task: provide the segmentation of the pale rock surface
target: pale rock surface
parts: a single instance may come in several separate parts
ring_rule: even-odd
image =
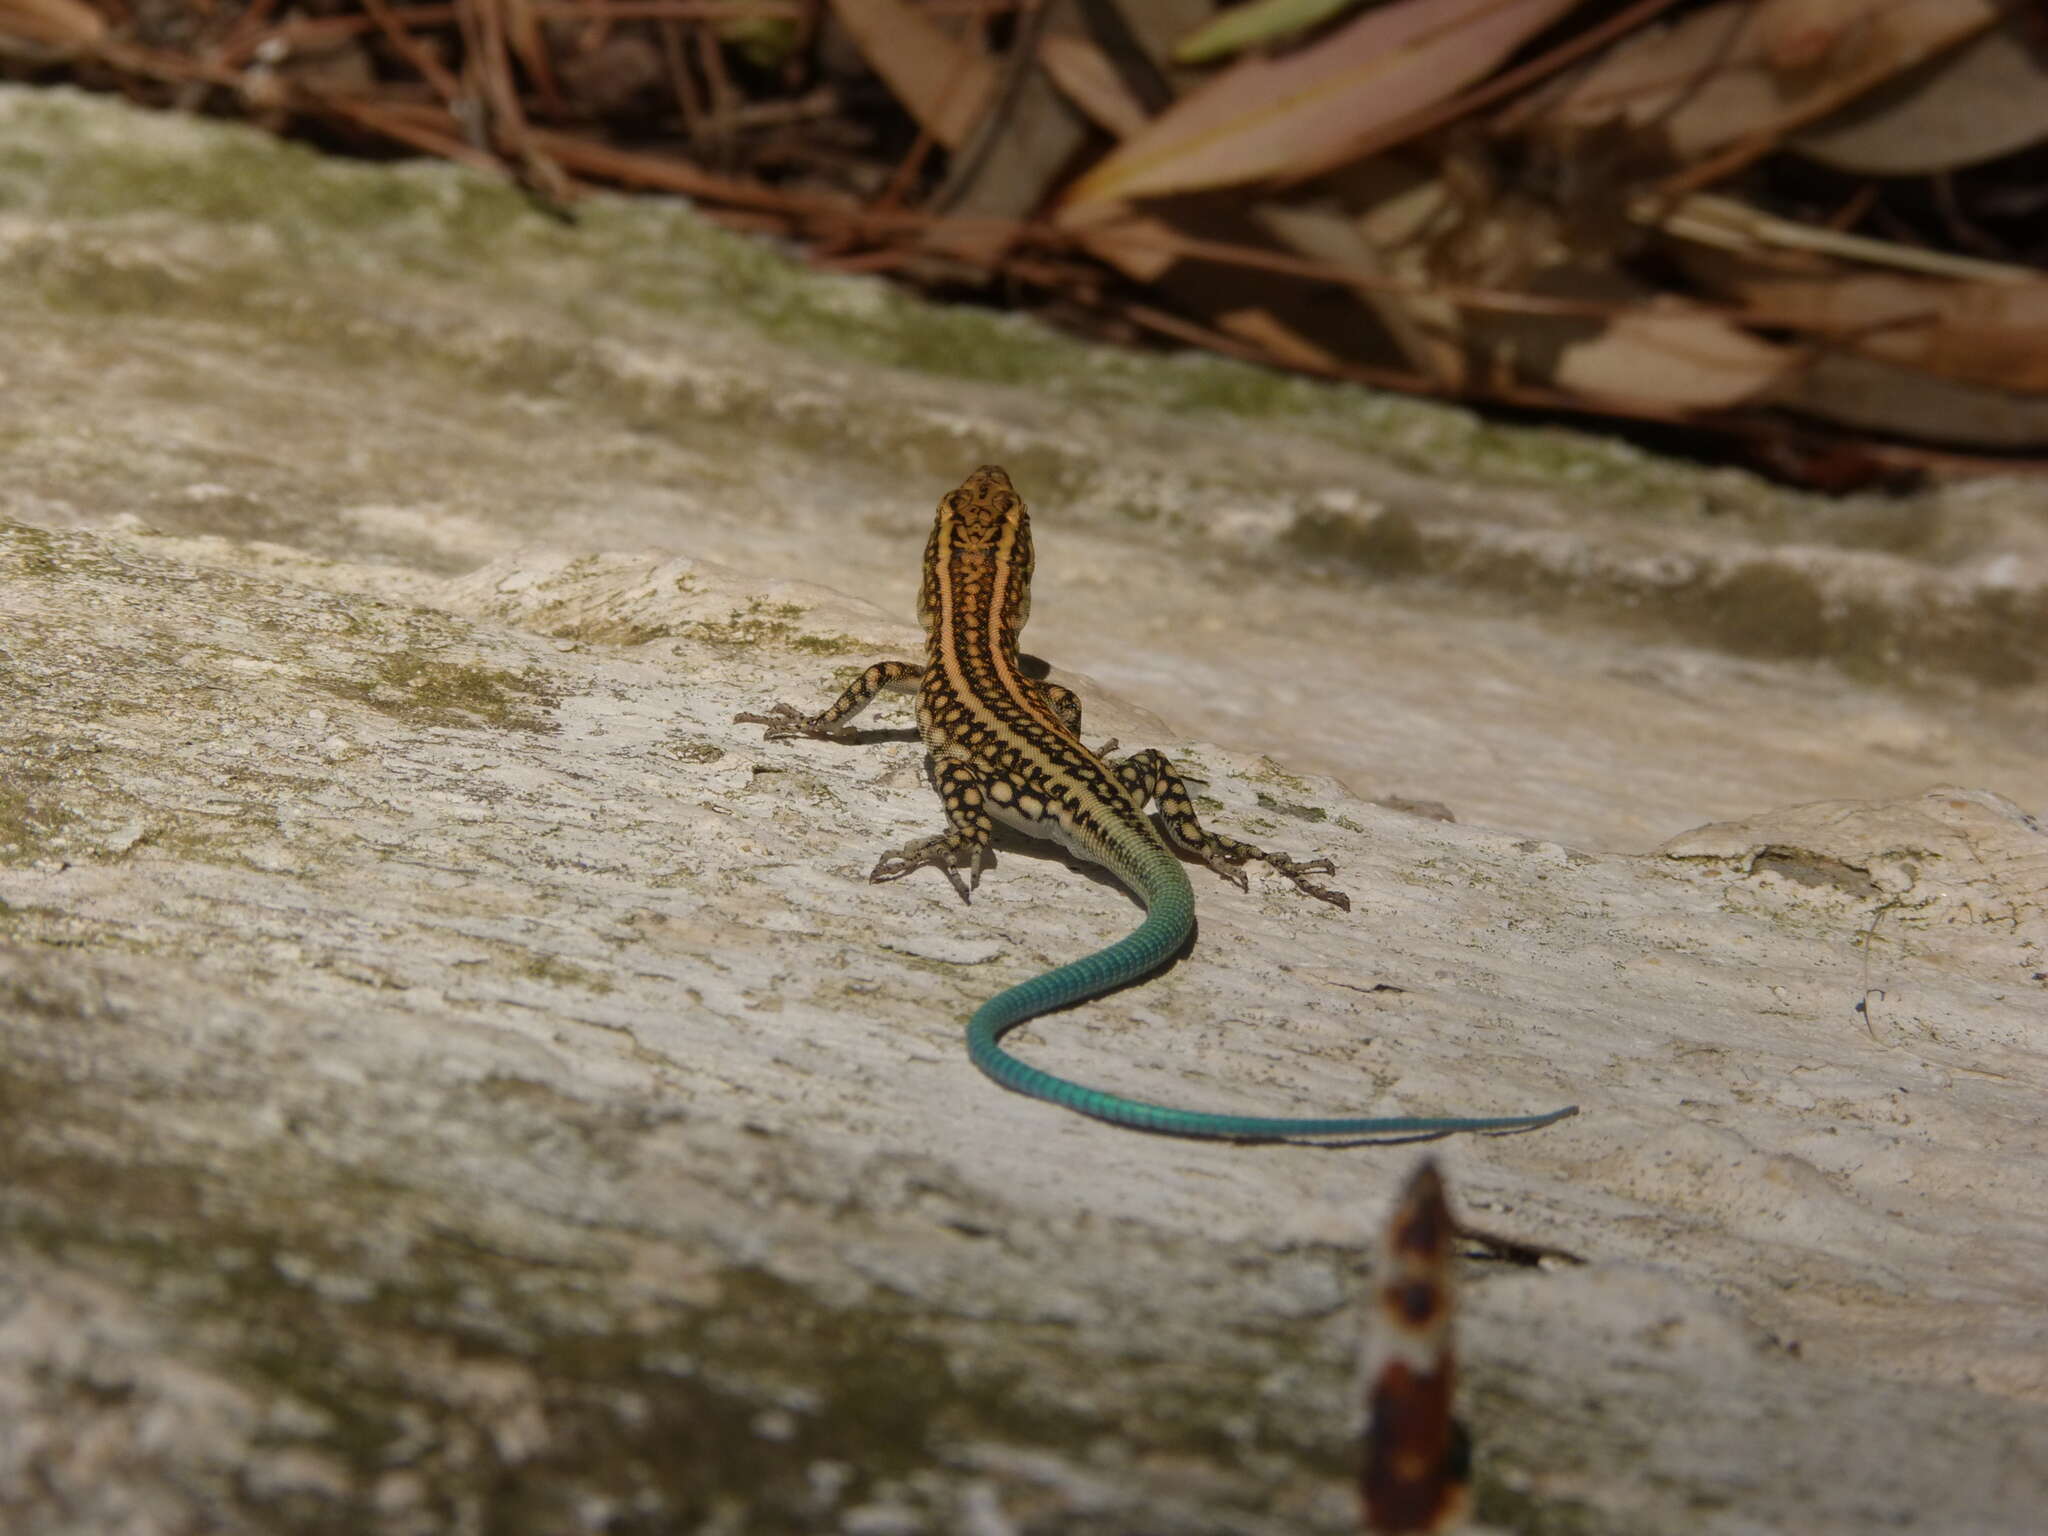
[[[0,93],[0,445],[0,1520],[8,1531],[595,1531],[1340,1532],[1356,1528],[1348,1487],[1361,1258],[1414,1150],[1207,1146],[1124,1134],[994,1090],[963,1059],[959,1022],[988,992],[1122,932],[1136,909],[1101,875],[1012,842],[967,908],[935,877],[870,887],[873,858],[936,823],[902,713],[879,712],[862,744],[767,743],[731,716],[779,700],[819,705],[856,665],[915,652],[913,568],[932,499],[977,462],[1005,462],[1037,505],[1042,581],[1029,641],[1084,692],[1090,736],[1161,745],[1205,778],[1215,826],[1338,862],[1354,911],[1325,909],[1258,871],[1245,895],[1197,871],[1201,941],[1168,975],[1024,1031],[1020,1052],[1083,1081],[1204,1108],[1307,1113],[1583,1112],[1544,1133],[1437,1145],[1473,1245],[1463,1340],[1483,1518],[1523,1532],[2032,1531],[2048,1476],[2048,839],[2040,825],[2048,495],[2020,482],[1832,506],[1613,449],[1197,363],[1110,358],[994,317],[922,310],[868,284],[804,276],[666,206],[600,201],[567,233],[471,177],[329,164],[236,131],[71,98]],[[1456,824],[1370,804],[1328,772],[1389,798],[1444,801]]]

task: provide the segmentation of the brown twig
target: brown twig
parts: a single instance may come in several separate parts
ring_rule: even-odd
[[[714,173],[672,156],[659,156],[623,149],[564,132],[536,129],[530,134],[536,146],[576,174],[616,184],[685,195],[705,202],[777,213],[795,219],[858,220],[861,207],[850,199],[831,194],[787,192],[749,180]]]
[[[1824,227],[1840,232],[1850,231],[1858,225],[1880,195],[1876,180],[1865,179],[1843,204],[1822,221]]]
[[[1402,392],[1433,395],[1443,393],[1440,384],[1421,375],[1357,365],[1322,365],[1303,359],[1293,361],[1280,359],[1253,343],[1148,305],[1126,302],[1114,305],[1115,311],[1147,329],[1218,353],[1285,372],[1310,372],[1335,380],[1396,389]]]
[[[672,19],[662,19],[658,26],[665,68],[683,125],[685,138],[693,144],[700,136],[705,110],[697,82],[691,70],[685,52],[683,23]]]
[[[703,136],[715,155],[722,161],[726,159],[726,144],[732,129],[730,118],[736,95],[724,58],[723,50],[715,33],[707,27],[692,29],[697,46],[698,64],[706,86],[708,99],[707,110],[702,122]]]
[[[923,169],[937,146],[937,141],[928,130],[921,126],[910,149],[893,170],[888,181],[873,203],[877,209],[889,209],[901,206],[909,189]]]
[[[496,175],[503,174],[503,167],[496,157],[472,145],[462,135],[460,126],[451,113],[428,107],[423,111],[447,126],[444,132],[434,122],[422,121],[422,112],[368,100],[301,91],[296,104],[303,110],[327,113],[417,150]]]
[[[253,0],[249,7],[235,18],[213,52],[213,57],[222,67],[233,69],[241,68],[252,55],[258,40],[264,35],[268,19],[275,6],[275,0]]]
[[[461,84],[441,63],[434,53],[415,37],[403,18],[384,0],[362,0],[369,19],[451,109],[463,98]],[[295,24],[287,23],[287,30]]]

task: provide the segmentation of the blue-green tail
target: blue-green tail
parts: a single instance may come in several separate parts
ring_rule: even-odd
[[[1457,1132],[1502,1132],[1534,1129],[1576,1114],[1576,1105],[1539,1115],[1500,1117],[1285,1118],[1206,1113],[1151,1104],[1079,1085],[1028,1065],[1004,1050],[1000,1040],[1009,1030],[1033,1018],[1101,994],[1157,970],[1184,943],[1193,926],[1193,897],[1183,869],[1167,854],[1168,864],[1146,870],[1147,918],[1138,928],[1112,945],[1000,993],[978,1008],[966,1028],[972,1062],[1000,1086],[1119,1126],[1190,1138],[1259,1139],[1335,1136],[1418,1136]]]

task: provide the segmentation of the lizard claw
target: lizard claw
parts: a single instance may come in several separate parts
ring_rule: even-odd
[[[1302,892],[1346,911],[1351,910],[1348,896],[1342,891],[1315,883],[1307,877],[1312,874],[1333,874],[1336,870],[1334,863],[1326,857],[1299,862],[1282,854],[1265,854],[1264,859],[1270,867],[1288,879]]]
[[[765,726],[764,739],[770,741],[782,740],[810,734],[819,734],[811,725],[811,719],[793,706],[786,704],[776,704],[766,713],[743,712],[734,716],[734,723],[753,723]]]
[[[936,866],[943,871],[964,902],[971,904],[971,892],[977,885],[987,851],[981,844],[962,845],[950,834],[942,834],[884,855],[870,874],[870,883],[882,883],[899,879],[926,865]],[[969,879],[963,880],[959,872],[963,866],[969,871]]]

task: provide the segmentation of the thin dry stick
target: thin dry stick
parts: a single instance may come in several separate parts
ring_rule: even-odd
[[[464,72],[470,87],[464,96],[479,115],[474,130],[480,147],[495,149],[501,154],[515,144],[523,121],[516,93],[505,65],[502,36],[493,0],[458,0],[456,9],[465,51]]]
[[[247,9],[235,18],[213,52],[214,61],[227,68],[241,68],[253,54],[256,43],[265,34],[267,22],[276,0],[254,0]]]
[[[910,150],[898,164],[872,206],[878,211],[893,209],[901,206],[908,189],[926,164],[937,143],[929,131],[921,126]]]
[[[725,65],[722,47],[712,29],[700,27],[694,30],[699,63],[708,91],[708,109],[704,122],[706,139],[723,160],[731,132],[730,116],[737,95]]]
[[[730,114],[735,124],[749,128],[780,125],[831,116],[840,111],[838,93],[831,85],[821,85],[803,96],[774,98],[745,102]]]
[[[674,157],[642,154],[555,131],[536,129],[530,135],[536,146],[576,174],[620,184],[682,194],[700,201],[775,212],[792,218],[815,219],[830,226],[861,221],[859,205],[827,195],[784,192],[756,182],[720,175]]]
[[[705,112],[696,81],[690,70],[683,46],[683,22],[665,19],[658,24],[664,62],[682,121],[686,141],[694,143],[700,135]]]
[[[371,21],[381,31],[404,58],[452,109],[463,95],[461,84],[440,62],[433,52],[414,36],[405,22],[385,0],[362,0]]]
[[[566,112],[566,102],[560,90],[538,19],[526,0],[502,0],[501,22],[508,50],[525,66],[544,115],[559,118]]]
[[[499,160],[463,139],[461,127],[450,113],[432,108],[407,108],[355,98],[329,96],[301,89],[295,106],[313,114],[326,112],[427,154],[435,155],[499,177],[505,169]],[[446,124],[447,132],[438,131],[432,124],[419,120],[423,111]]]
[[[243,82],[241,72],[227,68],[216,62],[141,46],[118,39],[112,39],[100,45],[95,55],[97,61],[115,71],[155,82],[177,86],[204,84],[238,90]]]
[[[935,190],[927,205],[940,214],[957,203],[977,180],[988,156],[997,150],[1025,82],[1037,65],[1038,46],[1048,17],[1047,7],[1038,4],[1023,13],[1004,64],[972,130],[951,156],[943,183]],[[950,106],[952,94],[959,90],[963,76],[956,79],[945,103]]]
[[[1284,361],[1251,342],[1142,304],[1124,303],[1113,306],[1113,311],[1152,331],[1237,359],[1288,372],[1305,372],[1340,381],[1386,387],[1414,394],[1439,395],[1445,392],[1437,382],[1417,375],[1359,365],[1322,366],[1308,360]]]
[[[1823,227],[1839,232],[1850,231],[1861,222],[1879,196],[1878,183],[1873,179],[1866,179],[1843,205],[1822,221]]]
[[[573,185],[560,166],[538,149],[513,77],[502,0],[460,0],[465,41],[471,50],[468,66],[480,86],[484,120],[480,125],[488,148],[495,148],[508,162],[518,183],[554,215],[567,218],[566,206],[576,193]]]

